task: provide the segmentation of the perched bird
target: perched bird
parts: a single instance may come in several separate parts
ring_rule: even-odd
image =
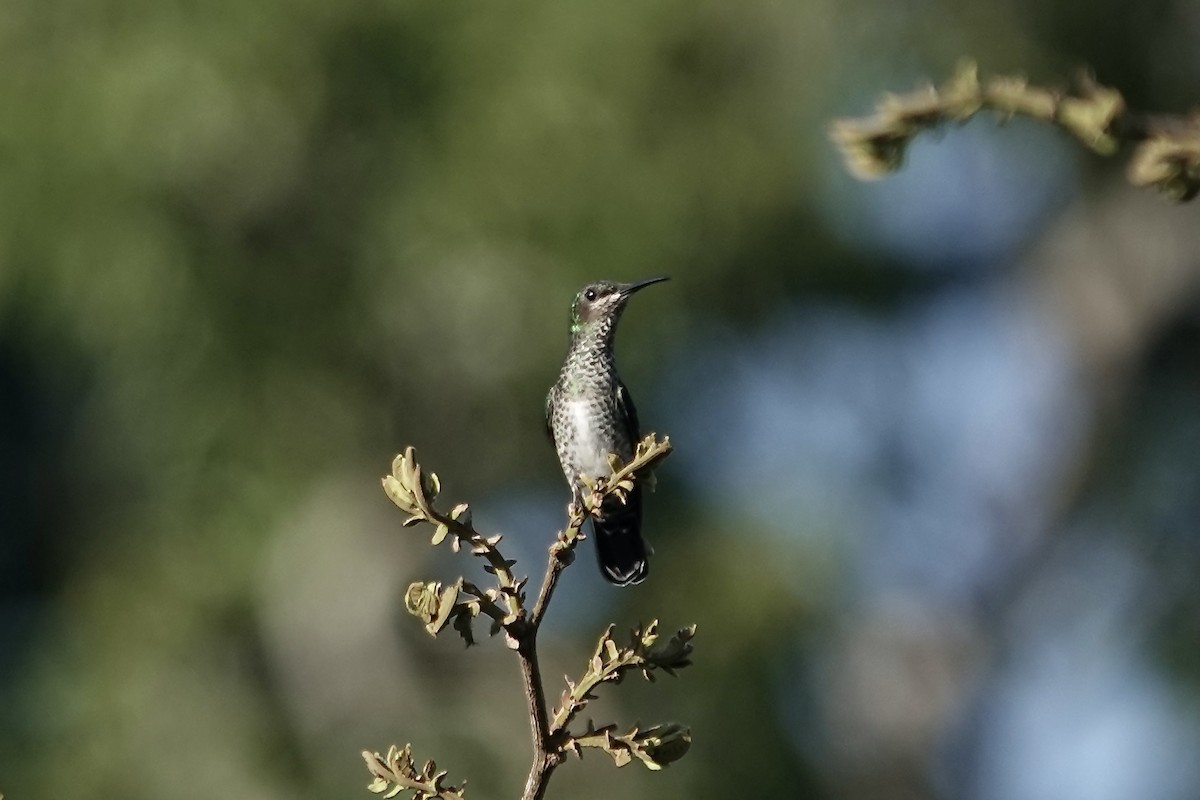
[[[612,452],[626,462],[632,458],[640,434],[636,408],[616,369],[613,344],[616,326],[628,301],[635,292],[668,278],[661,277],[625,284],[603,281],[588,284],[577,294],[572,307],[570,332],[571,338],[566,360],[546,399],[546,424],[564,473],[577,501],[584,488],[579,476],[604,477],[611,472],[607,456]],[[623,587],[643,581],[648,573],[647,549],[641,534],[641,485],[636,485],[624,504],[611,496],[591,520],[599,564],[606,580]]]

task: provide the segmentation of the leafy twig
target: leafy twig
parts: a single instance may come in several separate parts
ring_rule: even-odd
[[[695,625],[681,629],[664,643],[658,643],[657,621],[652,621],[646,627],[634,629],[629,645],[619,647],[612,636],[611,624],[599,641],[586,673],[577,684],[567,679],[567,689],[563,692],[561,705],[555,712],[551,722],[551,735],[561,735],[578,713],[584,709],[589,701],[595,698],[594,690],[604,682],[619,683],[631,670],[640,670],[647,680],[654,681],[653,671],[658,668],[673,676],[675,670],[689,665],[693,646],[691,641],[695,634]]]
[[[908,144],[920,133],[950,122],[964,123],[981,110],[993,110],[1004,120],[1017,114],[1058,125],[1094,152],[1112,156],[1123,143],[1135,144],[1126,175],[1135,186],[1153,186],[1177,202],[1192,200],[1200,190],[1200,111],[1185,117],[1144,115],[1129,110],[1120,91],[1097,83],[1087,72],[1080,75],[1070,92],[1033,86],[1020,76],[994,76],[981,83],[975,63],[964,61],[952,78],[939,88],[928,86],[903,95],[886,95],[870,118],[836,120],[830,127],[830,136],[840,148],[848,169],[860,179],[878,179],[900,168]]]
[[[440,481],[435,473],[424,474],[416,460],[414,448],[409,447],[394,459],[391,474],[382,479],[384,491],[395,504],[411,516],[402,524],[407,527],[423,522],[431,523],[435,528],[431,541],[435,547],[452,534],[451,547],[457,552],[462,545],[468,546],[471,553],[486,560],[485,571],[496,577],[498,586],[497,598],[507,609],[505,624],[513,623],[521,614],[525,579],[517,580],[511,570],[515,562],[504,558],[497,548],[502,536],[485,537],[474,530],[469,506],[464,503],[456,505],[447,515],[439,511],[432,505],[440,491]]]
[[[637,757],[648,769],[656,771],[686,755],[691,743],[691,733],[688,727],[678,723],[667,723],[642,730],[637,725],[624,734],[615,734],[616,726],[612,724],[597,728],[589,721],[586,731],[567,740],[563,747],[582,758],[582,748],[595,748],[604,750],[612,757],[617,768],[624,766]]]
[[[410,745],[406,745],[402,750],[392,746],[385,757],[365,750],[362,755],[375,779],[368,788],[386,798],[392,798],[406,790],[414,791],[414,800],[464,800],[465,781],[457,787],[443,784],[446,771],[438,771],[434,760],[429,760],[418,770],[413,760]]]
[[[628,465],[610,455],[611,475],[585,479],[586,490],[568,508],[568,524],[549,549],[547,567],[533,610],[526,608],[525,579],[515,578],[514,563],[499,552],[500,535],[485,537],[473,528],[469,506],[461,503],[445,514],[433,505],[441,488],[436,474],[423,472],[411,447],[393,461],[391,474],[383,479],[383,489],[396,505],[409,514],[405,527],[424,522],[434,525],[433,546],[449,538],[455,552],[463,546],[487,562],[484,569],[497,580],[495,587],[483,588],[460,577],[452,583],[417,582],[410,585],[405,597],[406,606],[434,637],[451,625],[470,646],[474,641],[472,622],[481,615],[491,619],[491,635],[504,631],[507,642],[520,659],[535,754],[522,798],[533,800],[543,797],[551,774],[569,752],[580,754],[583,747],[605,748],[619,766],[636,758],[654,770],[684,755],[690,743],[690,730],[676,722],[615,735],[615,725],[597,729],[590,722],[586,733],[574,738],[566,727],[594,696],[593,690],[603,682],[618,683],[627,672],[638,668],[651,681],[655,670],[673,671],[689,664],[695,626],[682,629],[665,642],[658,641],[656,621],[635,631],[628,647],[617,647],[610,627],[601,638],[586,675],[563,694],[563,706],[549,718],[536,647],[537,633],[563,570],[573,562],[575,546],[585,537],[582,528],[588,516],[597,513],[610,496],[624,501],[638,480],[650,480],[649,471],[671,453],[670,441],[650,435],[640,442]],[[462,789],[441,784],[445,773],[438,773],[432,761],[416,771],[408,744],[402,751],[392,747],[385,759],[376,753],[363,753],[375,779],[370,788],[391,797],[406,789],[414,792],[416,800],[462,800]]]

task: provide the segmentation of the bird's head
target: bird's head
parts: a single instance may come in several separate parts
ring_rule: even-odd
[[[588,284],[576,296],[572,307],[571,330],[573,335],[604,321],[615,321],[623,310],[630,296],[648,286],[668,280],[666,275],[649,279],[627,283],[617,283],[610,281],[599,281]]]

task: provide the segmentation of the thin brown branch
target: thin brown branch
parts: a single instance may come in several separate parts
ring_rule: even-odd
[[[573,502],[568,508],[568,527],[559,534],[554,544],[549,548],[547,568],[539,593],[529,618],[531,624],[536,627],[540,624],[563,570],[573,562],[575,545],[584,537],[581,530],[586,518],[585,513],[579,505]]]
[[[528,618],[509,628],[510,632],[515,629],[516,650],[520,659],[534,750],[534,756],[523,794],[523,800],[537,800],[544,796],[552,772],[563,761],[563,755],[549,727],[546,698],[537,652],[537,633],[562,571],[574,561],[574,548],[582,537],[581,530],[585,517],[581,508],[573,502],[568,510],[569,524],[549,549],[547,566],[535,605]]]
[[[562,762],[562,755],[552,742],[547,719],[546,702],[536,647],[536,628],[529,627],[517,650],[521,665],[534,749],[534,757],[522,796],[523,800],[537,800],[544,797],[552,771]]]
[[[583,504],[572,502],[568,509],[568,525],[549,549],[547,566],[537,599],[529,616],[505,627],[516,643],[521,665],[534,748],[534,758],[526,784],[523,800],[532,800],[543,797],[551,775],[564,758],[563,743],[567,741],[564,724],[586,703],[586,699],[573,703],[565,721],[560,722],[557,714],[553,725],[549,722],[543,682],[541,678],[536,646],[537,633],[562,571],[574,561],[574,548],[583,537],[582,527],[589,511],[599,508],[607,495],[629,491],[640,472],[647,470],[667,456],[671,449],[669,440],[658,441],[651,435],[640,443],[633,459],[625,466],[613,461],[613,474],[596,482],[592,492],[585,496]],[[617,674],[605,669],[600,681],[613,679]],[[594,688],[586,676],[583,683],[585,696]],[[632,666],[623,664],[618,672]],[[599,645],[603,649],[607,634]]]
[[[570,697],[562,717],[551,726],[537,652],[537,634],[562,572],[572,563],[584,522],[610,496],[625,498],[640,478],[672,451],[668,439],[658,440],[651,434],[641,441],[628,465],[611,456],[612,475],[588,482],[588,489],[568,507],[568,524],[549,549],[546,570],[532,611],[525,606],[524,579],[517,580],[512,570],[514,562],[505,558],[497,547],[501,536],[484,537],[473,528],[469,506],[460,503],[447,514],[433,507],[441,485],[435,474],[423,472],[411,447],[393,461],[392,474],[383,478],[383,488],[395,504],[410,515],[404,526],[427,522],[434,526],[433,546],[448,538],[455,552],[463,544],[488,563],[484,569],[496,579],[496,588],[483,589],[461,577],[447,586],[435,581],[411,584],[404,600],[409,612],[421,619],[433,636],[452,624],[469,645],[473,643],[472,620],[481,615],[492,618],[492,633],[505,632],[507,643],[519,656],[534,754],[523,795],[524,800],[543,799],[552,773],[563,761],[568,748],[578,754],[581,746],[599,746],[590,738],[575,743],[564,727],[591,697],[591,690],[598,682],[619,680],[623,671],[640,665],[649,678],[649,669],[660,668],[668,672],[687,663],[693,629],[683,629],[658,656],[649,652],[655,638],[654,625],[635,631],[633,644],[621,651],[611,639],[611,626],[602,639],[588,672],[578,687],[579,697]],[[417,800],[436,797],[459,800],[462,790],[441,784],[445,776],[432,761],[417,771],[408,745],[402,750],[392,749],[386,758],[373,753],[363,753],[375,778],[371,791],[393,794],[405,789],[413,791]],[[691,735],[683,727],[657,727],[648,731],[610,737],[615,758],[637,757],[653,769],[685,752]],[[589,727],[590,732],[602,738],[608,734]]]
[[[547,565],[546,576],[541,587],[530,618],[530,623],[535,626],[539,625],[555,589],[559,578],[562,572],[570,562],[564,559],[561,554],[551,552]]]

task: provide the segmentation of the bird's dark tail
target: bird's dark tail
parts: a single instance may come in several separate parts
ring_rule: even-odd
[[[645,579],[648,573],[648,560],[645,543],[641,534],[641,486],[635,486],[628,496],[628,502],[623,504],[615,498],[609,498],[604,504],[599,515],[593,517],[593,528],[598,560],[603,576],[610,582],[619,586],[626,586],[639,583]]]

